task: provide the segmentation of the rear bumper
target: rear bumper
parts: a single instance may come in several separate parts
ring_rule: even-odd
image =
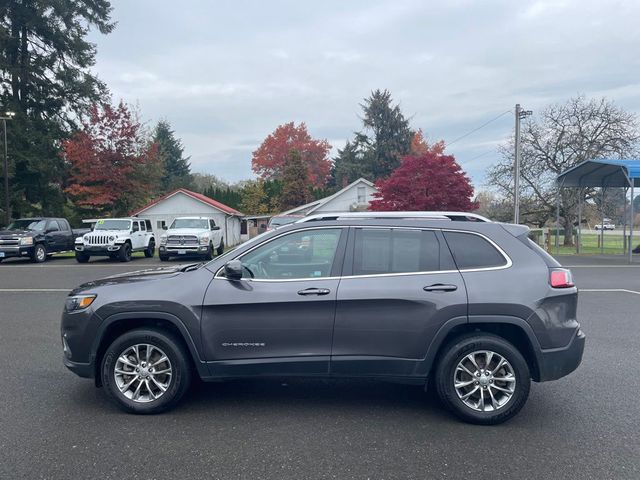
[[[571,341],[567,346],[562,348],[542,350],[541,353],[539,363],[540,382],[554,380],[561,378],[576,370],[581,363],[585,344],[585,335],[579,328]]]
[[[34,246],[30,245],[31,246],[0,246],[0,258],[11,258],[20,257],[25,258],[33,256]]]

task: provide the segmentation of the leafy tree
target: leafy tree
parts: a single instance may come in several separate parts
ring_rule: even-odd
[[[258,180],[247,181],[242,190],[242,198],[241,209],[245,214],[254,215],[261,215],[266,214],[272,211],[270,207],[269,199],[264,187],[264,181]]]
[[[619,108],[606,99],[589,99],[579,95],[563,104],[550,105],[541,112],[537,121],[531,120],[524,123],[522,133],[521,179],[522,199],[536,212],[542,212],[544,219],[555,218],[557,191],[556,178],[560,173],[586,160],[602,158],[622,158],[633,153],[636,148],[639,135],[636,115]],[[488,179],[505,197],[513,195],[513,139],[502,148],[503,159],[489,169]],[[568,228],[577,223],[577,207],[579,198],[590,199],[596,194],[594,189],[565,188],[560,190],[562,227]],[[564,238],[564,246],[573,246],[573,236],[567,234]],[[523,209],[523,215],[526,220],[529,211]]]
[[[284,165],[282,183],[282,192],[280,198],[280,206],[282,210],[287,210],[307,203],[310,196],[308,174],[308,172],[300,154],[297,150],[291,150]]]
[[[375,180],[389,176],[400,164],[400,157],[409,154],[414,133],[409,126],[409,122],[401,112],[399,105],[393,105],[391,94],[388,90],[376,90],[360,105],[363,110],[363,131],[355,134],[355,139],[342,149],[335,161],[335,169],[336,183],[343,186],[361,177]]]
[[[375,195],[376,199],[370,202],[370,209],[374,211],[413,211],[436,210],[472,211],[478,209],[478,203],[471,200],[473,189],[467,176],[451,155],[438,154],[433,152],[428,152],[419,156],[408,155],[402,158],[401,164],[391,175],[388,179],[379,180],[376,184],[378,191]]]
[[[420,129],[414,133],[411,141],[410,150],[410,154],[414,156],[419,156],[429,152],[432,152],[436,154],[443,154],[445,149],[445,144],[444,140],[439,141],[432,145],[430,145],[424,136],[422,129]]]
[[[189,157],[184,157],[184,148],[181,141],[175,137],[175,134],[167,120],[160,120],[154,130],[153,142],[157,145],[164,169],[164,176],[162,180],[162,190],[166,192],[174,190],[178,188],[191,188],[193,182],[190,170]]]
[[[103,96],[107,88],[89,71],[95,60],[96,46],[85,39],[90,27],[94,27],[103,34],[109,33],[116,25],[110,21],[111,5],[107,0],[58,0],[54,2],[15,0],[6,0],[0,3],[0,103],[3,109],[15,111],[17,115],[8,128],[8,143],[10,147],[10,179],[15,216],[40,213],[49,214],[61,212],[64,202],[63,186],[66,173],[59,149],[60,142],[75,126],[76,120],[90,104]]]
[[[331,169],[331,163],[328,157],[331,146],[327,140],[316,140],[309,135],[305,122],[296,126],[293,121],[286,124],[278,126],[275,131],[266,138],[257,150],[253,152],[252,163],[252,170],[264,180],[282,180],[287,160],[292,150],[297,151],[306,171],[305,176],[313,187],[321,187],[325,185]]]
[[[74,202],[87,213],[103,215],[125,215],[131,210],[147,202],[159,187],[162,171],[162,165],[157,145],[146,141],[141,134],[141,126],[135,114],[121,101],[116,107],[107,104],[95,105],[91,108],[89,118],[84,124],[82,129],[63,143],[63,151],[70,173],[68,185],[65,191]]]

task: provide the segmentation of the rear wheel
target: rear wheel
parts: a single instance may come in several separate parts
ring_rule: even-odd
[[[129,243],[125,243],[120,249],[119,254],[119,260],[122,262],[127,262],[131,261],[131,246]]]
[[[81,252],[76,252],[75,255],[75,257],[78,263],[86,263],[89,261],[90,257],[90,256],[85,253]]]
[[[441,401],[456,415],[467,422],[479,424],[496,424],[501,423],[515,416],[525,404],[530,391],[530,371],[524,358],[514,346],[500,337],[494,335],[477,333],[460,337],[452,341],[446,348],[436,368],[436,388]]]
[[[216,250],[217,254],[218,255],[222,255],[224,252],[224,247],[225,247],[223,238],[221,238],[220,243]]]
[[[182,397],[188,389],[191,378],[191,370],[187,352],[179,340],[167,333],[151,329],[141,329],[127,332],[120,336],[107,348],[102,363],[102,382],[108,395],[123,409],[129,412],[141,414],[150,414],[159,413],[173,407]]]
[[[151,258],[154,256],[155,252],[155,242],[152,240],[150,240],[150,241],[147,248],[144,250],[144,254],[146,258]]]
[[[47,252],[46,247],[42,244],[39,244],[35,245],[33,254],[31,258],[33,262],[38,263],[42,263],[46,261],[47,257]]]

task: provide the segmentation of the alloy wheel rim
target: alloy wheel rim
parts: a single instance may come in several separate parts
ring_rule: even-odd
[[[39,261],[44,259],[46,254],[45,253],[44,249],[42,247],[38,247],[36,254]]]
[[[148,344],[137,344],[126,348],[117,358],[114,369],[114,377],[116,385],[123,396],[137,403],[147,403],[161,398],[170,386],[173,375],[171,362],[165,353],[158,347]]]
[[[453,384],[459,399],[468,407],[475,411],[484,412],[491,412],[499,410],[509,403],[516,390],[516,379],[514,369],[505,357],[495,352],[487,350],[479,350],[471,353],[463,357],[457,365],[453,375]]]

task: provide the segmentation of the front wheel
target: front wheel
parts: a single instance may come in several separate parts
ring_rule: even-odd
[[[221,237],[220,243],[216,250],[217,254],[218,255],[222,255],[224,252],[224,247],[225,249],[223,237],[222,239]]]
[[[106,350],[102,363],[102,382],[108,395],[125,411],[141,414],[153,414],[162,412],[176,405],[188,389],[191,378],[191,370],[186,350],[178,339],[171,335],[162,331],[151,329],[140,329],[126,332],[115,340]]]
[[[36,245],[35,245],[32,257],[32,261],[36,263],[42,263],[46,261],[47,257],[47,252],[46,247],[42,244],[38,244]]]
[[[122,262],[127,262],[131,261],[131,246],[129,243],[125,243],[125,244],[121,246],[119,253],[119,260]]]
[[[85,253],[81,252],[76,252],[75,255],[75,257],[78,263],[86,263],[89,261],[90,257],[90,256]]]
[[[501,423],[513,417],[522,409],[528,397],[530,388],[530,372],[526,361],[520,353],[513,345],[502,338],[494,335],[477,333],[459,337],[447,346],[436,368],[436,388],[441,401],[456,415],[467,422],[488,425]]]

